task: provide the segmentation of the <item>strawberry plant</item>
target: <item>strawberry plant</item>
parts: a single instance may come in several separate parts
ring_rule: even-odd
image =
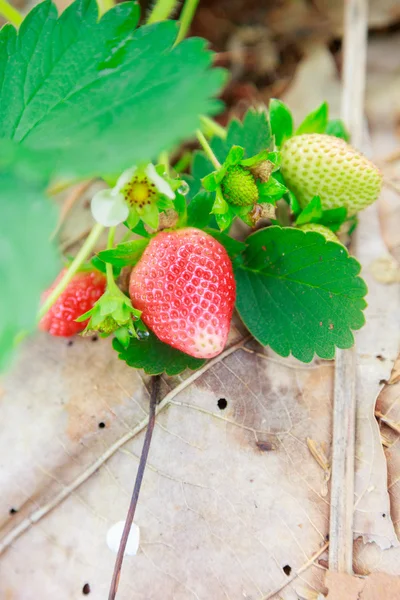
[[[289,108],[278,100],[272,100],[268,110],[248,110],[242,120],[232,119],[225,129],[209,118],[222,108],[217,98],[227,74],[212,65],[212,55],[203,39],[184,39],[196,2],[186,1],[180,23],[167,19],[171,3],[157,2],[148,20],[139,26],[139,5],[125,1],[99,16],[96,0],[76,0],[60,16],[51,0],[46,0],[35,7],[22,22],[11,6],[3,12],[13,21],[0,30],[0,199],[3,217],[1,276],[3,285],[0,342],[0,364],[4,368],[15,345],[38,325],[54,336],[97,331],[103,337],[112,336],[117,355],[131,367],[144,369],[146,373],[177,375],[187,368],[196,369],[224,350],[234,308],[254,338],[277,353],[309,363],[315,356],[333,360],[336,348],[350,348],[354,342],[353,332],[364,325],[366,286],[360,275],[360,266],[339,240],[341,232],[353,227],[357,213],[377,199],[382,179],[376,166],[350,145],[343,123],[329,119],[326,102],[305,118],[296,130]],[[61,271],[61,256],[56,243],[49,241],[58,219],[52,192],[88,178],[100,178],[104,187],[91,198],[93,227],[75,257]],[[181,141],[197,139],[198,144],[189,161],[179,160]],[[119,277],[121,269],[130,270],[129,294],[123,290]],[[99,240],[106,229],[109,239],[101,249]],[[116,244],[116,233],[125,239]],[[154,392],[151,418],[154,424]]]

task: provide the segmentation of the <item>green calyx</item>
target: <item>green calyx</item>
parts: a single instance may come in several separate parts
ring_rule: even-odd
[[[240,165],[236,165],[228,168],[224,177],[221,182],[221,186],[224,198],[229,204],[233,204],[235,206],[246,206],[255,204],[259,198],[259,192],[254,177],[250,171]]]
[[[109,281],[105,292],[101,298],[96,302],[92,309],[87,312],[76,320],[80,322],[90,318],[84,333],[91,331],[97,331],[107,336],[112,333],[116,333],[120,328],[128,328],[130,334],[135,336],[135,329],[132,323],[140,318],[141,312],[133,307],[130,300],[118,287],[114,281]]]
[[[202,179],[203,188],[209,192],[215,192],[215,200],[211,212],[215,217],[219,227],[222,231],[228,229],[234,219],[238,217],[248,224],[252,222],[248,214],[257,203],[268,203],[273,204],[287,192],[286,187],[280,183],[271,174],[280,167],[280,153],[265,150],[250,158],[244,158],[244,148],[237,146],[232,146],[224,162],[219,168]]]

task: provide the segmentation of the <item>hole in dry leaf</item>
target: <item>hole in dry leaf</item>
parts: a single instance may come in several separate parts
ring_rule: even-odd
[[[290,576],[292,569],[290,565],[285,565],[283,568],[284,573],[288,576]]]
[[[82,594],[84,595],[88,595],[91,591],[91,589],[89,583],[85,583],[82,589]]]
[[[341,51],[342,45],[342,40],[338,38],[335,38],[331,40],[328,47],[329,47],[330,52],[334,55]]]
[[[258,441],[257,440],[256,445],[260,451],[264,452],[271,451],[274,449],[272,444],[270,442],[266,441]]]
[[[224,410],[227,406],[227,400],[224,398],[220,398],[217,403],[218,407],[222,410]]]
[[[99,422],[98,425],[99,428],[102,429],[106,427],[106,424],[103,422]]]
[[[17,513],[18,511],[18,510],[12,507],[11,509],[10,507],[9,514],[12,515],[13,515]]]

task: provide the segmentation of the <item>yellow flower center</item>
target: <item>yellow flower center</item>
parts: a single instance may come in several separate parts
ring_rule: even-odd
[[[146,205],[149,205],[153,203],[157,196],[157,192],[154,183],[150,182],[145,176],[136,176],[124,187],[123,192],[125,200],[131,208],[142,208]]]

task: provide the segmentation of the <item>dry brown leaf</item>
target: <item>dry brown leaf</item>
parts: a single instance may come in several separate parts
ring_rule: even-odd
[[[364,586],[364,581],[361,579],[345,573],[339,573],[328,571],[326,571],[325,584],[328,589],[328,595],[326,596],[326,600],[359,600],[359,595]]]
[[[327,571],[325,583],[329,591],[326,600],[397,600],[400,596],[400,578],[389,575],[385,573],[374,573],[367,577],[362,579],[345,574],[329,572]]]
[[[393,367],[389,380],[388,384],[394,384],[399,382],[400,380],[400,355],[399,355],[396,360]]]
[[[398,347],[397,335],[388,335],[398,318],[398,285],[387,286],[377,281],[368,269],[369,265],[386,251],[380,234],[377,208],[374,204],[360,214],[360,227],[357,239],[357,257],[363,267],[362,273],[369,290],[366,314],[367,325],[357,334],[358,370],[357,446],[356,453],[355,508],[354,529],[355,537],[362,536],[364,542],[375,542],[384,549],[399,545],[390,516],[390,504],[387,489],[387,467],[381,443],[379,430],[374,415],[376,399],[384,381],[388,379]]]
[[[323,571],[311,565],[326,549],[329,504],[320,494],[325,475],[307,449],[306,437],[329,444],[331,420],[332,364],[324,363],[308,366],[263,353],[257,345],[247,350],[239,349],[210,367],[191,384],[181,383],[181,391],[170,397],[168,407],[160,411],[136,520],[141,529],[141,547],[138,556],[127,558],[122,574],[120,599],[211,598],[215,600],[272,597],[294,600],[296,584],[308,583],[312,589],[319,588]],[[0,476],[3,544],[32,513],[36,521],[42,508],[47,514],[14,539],[2,556],[1,599],[8,593],[16,600],[56,597],[60,600],[78,598],[85,583],[90,583],[92,599],[105,599],[115,556],[106,548],[105,535],[112,523],[124,519],[144,433],[132,434],[145,415],[148,394],[140,374],[116,359],[106,340],[77,339],[73,345],[41,335],[27,344],[17,366],[4,382],[5,391],[1,399],[3,431],[0,442],[3,465]],[[48,512],[53,500],[65,491],[66,499]],[[218,409],[217,401],[223,396],[229,404],[225,410]],[[180,381],[176,380],[164,382],[164,394]],[[77,487],[70,486],[80,478],[83,484]],[[18,509],[18,514],[8,515],[10,508]],[[304,570],[299,581],[295,574]]]

